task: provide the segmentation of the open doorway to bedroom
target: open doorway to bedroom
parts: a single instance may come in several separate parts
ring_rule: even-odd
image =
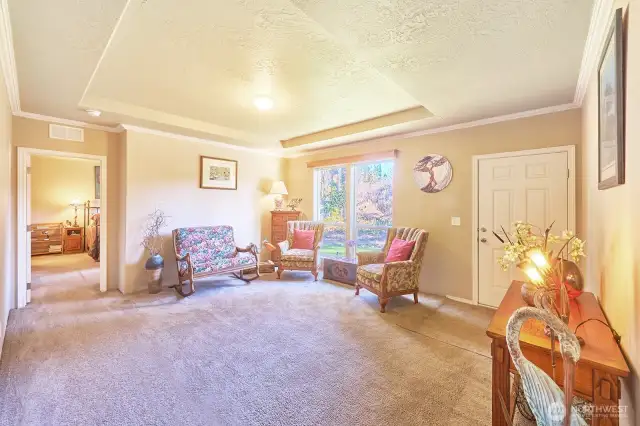
[[[19,308],[32,301],[39,304],[53,303],[65,299],[85,299],[95,297],[99,291],[106,291],[106,242],[100,237],[105,235],[105,203],[106,159],[100,156],[18,148],[18,278],[17,289]]]

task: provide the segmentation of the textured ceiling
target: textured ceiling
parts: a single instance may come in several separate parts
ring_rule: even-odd
[[[170,0],[10,0],[10,5],[22,106],[24,111],[95,122],[116,122],[174,129],[244,146],[276,147],[280,140],[318,141],[325,134],[358,139],[350,123],[366,122],[366,130],[378,136],[402,128],[427,128],[443,122],[454,123],[572,102],[592,8],[592,0],[193,0],[178,2]],[[389,124],[389,114],[423,106],[422,120]],[[251,101],[260,94],[272,97],[276,107],[270,112],[257,112]],[[81,107],[102,109],[106,113],[96,121],[80,111]],[[437,117],[428,120],[429,111]],[[381,117],[377,130],[375,118]]]

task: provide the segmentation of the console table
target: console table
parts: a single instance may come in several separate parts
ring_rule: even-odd
[[[592,425],[596,426],[619,425],[619,412],[620,386],[620,377],[628,377],[629,368],[618,345],[607,327],[596,321],[590,321],[580,327],[577,334],[585,340],[575,374],[575,394],[591,402],[594,406]],[[526,305],[521,296],[521,282],[513,281],[496,312],[486,332],[492,340],[491,350],[492,356],[492,426],[507,426],[499,396],[500,394],[511,411],[515,409],[510,387],[510,372],[516,372],[506,344],[506,328],[507,322],[515,310]],[[535,320],[530,320],[523,325],[520,336],[520,341],[523,354],[526,358],[552,377],[550,350],[550,340],[544,333],[544,324]],[[587,319],[596,318],[608,323],[595,296],[585,292],[572,302],[569,326],[572,331],[581,322]],[[562,358],[556,345],[556,383],[562,388],[563,380]]]

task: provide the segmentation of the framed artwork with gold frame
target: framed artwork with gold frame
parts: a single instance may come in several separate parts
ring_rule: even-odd
[[[237,190],[237,181],[238,173],[236,160],[232,160],[214,157],[200,156],[200,188],[205,189]]]

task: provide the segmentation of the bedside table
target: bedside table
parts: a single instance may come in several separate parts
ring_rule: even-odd
[[[82,253],[84,250],[83,244],[84,236],[84,227],[65,227],[63,230],[63,254],[76,253]]]

